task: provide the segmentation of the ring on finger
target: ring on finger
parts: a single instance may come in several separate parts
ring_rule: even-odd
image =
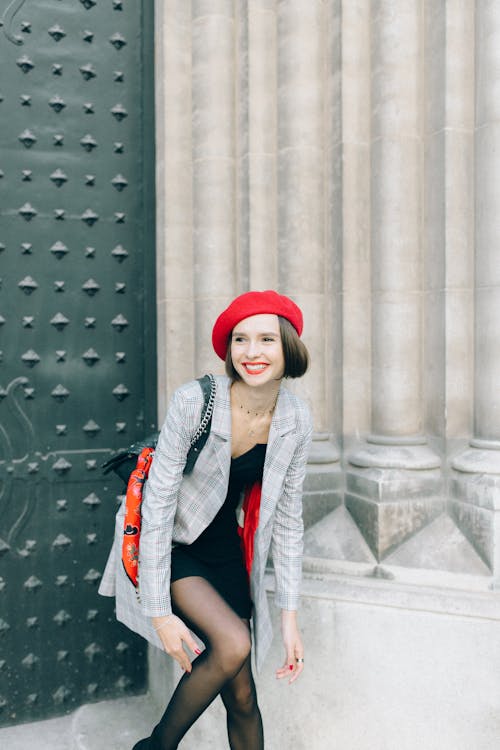
[[[302,663],[303,665],[304,661],[304,658],[302,657],[300,658],[296,658],[296,662],[298,663]]]

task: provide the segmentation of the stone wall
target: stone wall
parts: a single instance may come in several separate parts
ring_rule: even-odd
[[[372,615],[369,587],[381,584],[403,614],[396,627],[409,627],[413,638],[422,626],[411,598],[432,589],[449,623],[436,629],[435,664],[441,649],[447,670],[457,669],[445,635],[456,611],[467,602],[466,651],[474,661],[474,628],[487,621],[496,629],[498,613],[482,615],[485,600],[495,605],[500,573],[500,261],[499,251],[500,145],[500,3],[493,0],[164,0],[157,3],[157,62],[160,411],[163,417],[167,397],[177,385],[201,371],[221,369],[210,348],[210,331],[216,315],[233,296],[248,289],[276,288],[292,296],[305,310],[305,340],[312,354],[312,369],[296,387],[313,407],[316,431],[306,486],[306,586],[321,580],[325,594],[323,611],[314,596],[305,599],[306,609],[327,620],[341,581],[348,581],[360,620],[352,628],[363,639],[361,623]],[[356,748],[413,748],[412,740],[375,741],[374,722]],[[488,721],[476,748],[491,748],[497,727]],[[418,670],[418,658],[410,644],[401,666],[414,676]],[[357,663],[349,649],[340,665],[346,674]],[[355,705],[341,707],[345,721],[357,722]],[[470,682],[470,663],[463,657],[457,674]],[[448,741],[426,747],[459,748],[453,731]],[[463,695],[456,701],[457,715],[475,698]],[[388,659],[397,659],[389,638],[382,641]],[[377,714],[377,700],[365,697],[369,710]],[[477,735],[481,712],[470,718]],[[335,692],[339,686],[325,680],[323,688]],[[406,696],[399,707],[406,711],[412,699]],[[346,739],[335,747],[353,750]],[[448,602],[448,590],[461,605]]]
[[[348,516],[339,508],[338,524],[355,523],[358,547],[368,546],[374,566],[390,560],[392,567],[433,569],[482,576],[486,587],[499,577],[496,506],[500,503],[500,260],[498,252],[498,173],[499,105],[496,82],[500,61],[500,7],[496,0],[473,3],[468,0],[283,0],[166,0],[157,6],[157,60],[160,413],[174,387],[202,370],[221,368],[210,347],[210,330],[217,313],[237,292],[275,287],[292,296],[305,309],[305,338],[312,355],[312,370],[297,387],[312,405],[322,454],[325,432],[331,439],[330,457],[339,488],[339,471]],[[327,559],[339,553],[324,548]]]

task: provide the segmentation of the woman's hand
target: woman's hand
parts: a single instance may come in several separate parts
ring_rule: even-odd
[[[199,655],[201,652],[187,627],[180,618],[173,614],[161,617],[152,617],[153,626],[159,637],[167,654],[173,657],[179,664],[184,671],[191,673],[192,668],[190,659],[183,647],[183,642],[194,654]]]
[[[299,676],[303,670],[304,666],[304,651],[301,637],[298,629],[296,615],[295,611],[282,610],[281,625],[282,635],[286,653],[286,657],[283,666],[276,671],[276,676],[279,680],[289,675],[289,684],[293,683]]]

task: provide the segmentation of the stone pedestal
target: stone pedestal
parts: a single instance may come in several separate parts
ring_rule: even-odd
[[[316,433],[313,437],[308,463],[307,475],[304,483],[303,506],[303,515],[305,529],[312,526],[342,503],[343,493],[343,477],[340,462],[340,452],[327,433]]]
[[[493,588],[500,588],[500,442],[473,440],[469,447],[453,459],[450,483],[450,504],[451,512],[458,526],[491,571]]]
[[[380,561],[410,537],[432,521],[443,511],[445,503],[442,493],[442,480],[439,457],[432,452],[423,438],[393,439],[370,436],[366,445],[349,455],[350,465],[346,473],[346,487],[345,504],[358,526],[376,559]]]

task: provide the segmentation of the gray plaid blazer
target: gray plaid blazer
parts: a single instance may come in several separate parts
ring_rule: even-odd
[[[125,574],[121,562],[124,503],[116,515],[115,539],[98,591],[103,595],[116,597],[116,618],[158,647],[163,648],[149,618],[171,613],[170,590],[170,558],[173,544],[191,544],[213,519],[226,498],[231,460],[231,434],[230,379],[217,375],[217,389],[210,434],[191,475],[183,476],[183,470],[191,439],[200,421],[203,399],[198,382],[193,381],[179,388],[172,397],[158,443],[143,496],[139,570],[139,597]],[[279,608],[293,610],[298,608],[303,543],[302,490],[312,429],[309,407],[282,385],[271,424],[264,466],[259,523],[254,542],[254,557],[250,583],[253,603],[253,635],[256,666],[260,669],[273,637],[264,580],[268,553],[272,551],[275,579],[275,603]]]

